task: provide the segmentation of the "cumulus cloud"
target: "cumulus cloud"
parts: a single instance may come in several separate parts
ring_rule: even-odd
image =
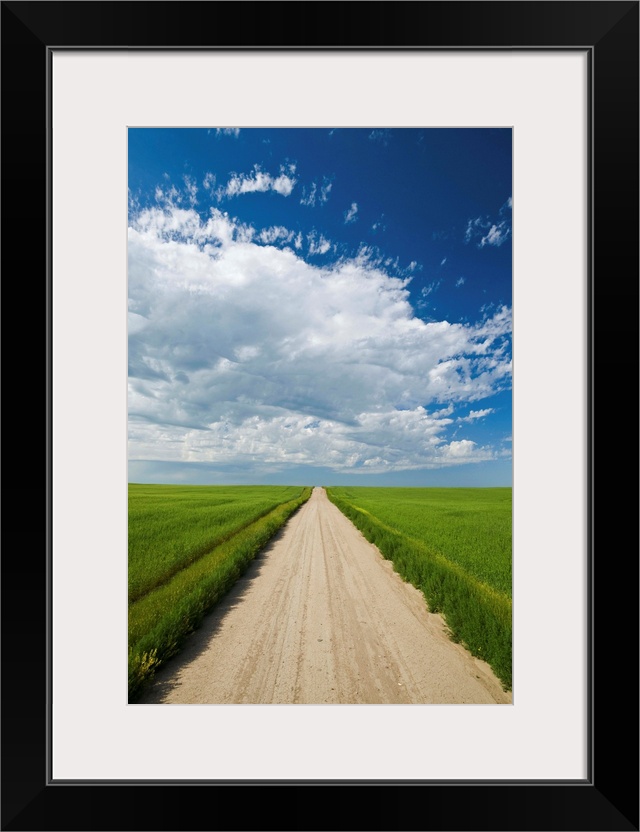
[[[474,324],[423,321],[414,315],[407,287],[412,277],[392,277],[383,264],[364,257],[342,258],[320,268],[304,260],[305,241],[279,225],[256,231],[214,208],[204,217],[186,203],[161,201],[133,215],[129,230],[129,396],[130,458],[232,465],[256,471],[300,464],[328,467],[337,472],[377,472],[465,464],[495,458],[498,451],[449,434],[457,407],[473,403],[510,386],[511,309],[501,307]],[[316,231],[306,245],[306,256],[331,244]],[[291,241],[287,249],[269,243]]]
[[[358,206],[356,202],[353,202],[348,210],[344,213],[344,217],[345,225],[356,221],[357,217],[358,210]]]
[[[269,173],[262,170],[260,166],[256,164],[250,174],[233,174],[225,185],[219,188],[216,193],[218,201],[244,194],[255,192],[265,192],[272,191],[286,197],[291,194],[297,181],[294,177],[296,169],[294,164],[281,165],[278,176],[273,176]]]

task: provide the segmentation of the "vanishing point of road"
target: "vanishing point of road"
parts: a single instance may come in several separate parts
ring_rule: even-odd
[[[393,568],[329,500],[323,488],[315,488],[311,497],[288,522],[193,635],[180,655],[161,668],[140,703],[195,704],[346,704],[511,703],[511,693],[506,693],[488,665],[449,639],[442,617],[429,613],[423,594],[396,575]]]

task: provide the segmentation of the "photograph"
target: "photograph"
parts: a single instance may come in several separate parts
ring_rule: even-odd
[[[128,128],[128,568],[129,702],[146,704],[511,704],[512,698],[512,128],[226,128]]]

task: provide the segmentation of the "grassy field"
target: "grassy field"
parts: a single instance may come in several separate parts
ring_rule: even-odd
[[[422,591],[432,611],[443,614],[454,639],[463,643],[475,655],[487,661],[507,689],[512,687],[512,488],[400,488],[334,487],[326,489],[329,498],[393,564],[399,574]]]
[[[178,652],[187,635],[197,627],[204,616],[235,582],[255,556],[296,509],[307,500],[311,492],[310,488],[277,486],[180,486],[131,484],[129,488],[129,700],[133,701],[161,664]]]

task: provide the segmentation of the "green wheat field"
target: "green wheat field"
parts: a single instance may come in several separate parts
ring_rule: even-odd
[[[423,592],[431,612],[438,612],[443,615],[454,640],[462,642],[472,654],[487,661],[508,690],[512,684],[512,488],[415,488],[335,487],[326,489],[328,497],[393,564],[395,571]]]

